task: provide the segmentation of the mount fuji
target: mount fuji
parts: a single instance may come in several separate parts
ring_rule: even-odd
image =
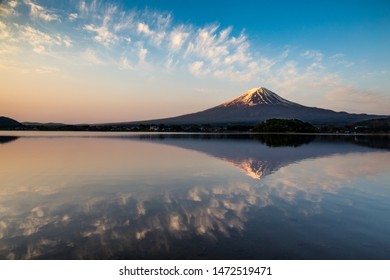
[[[277,94],[265,88],[261,87],[252,89],[246,92],[234,99],[212,108],[199,112],[170,118],[137,122],[137,123],[172,124],[256,124],[271,118],[288,119],[297,119],[315,124],[343,124],[384,117],[387,116],[362,114],[353,114],[345,112],[337,112],[327,109],[306,106],[292,102],[281,97]]]

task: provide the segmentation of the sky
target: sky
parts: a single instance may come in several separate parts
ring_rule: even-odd
[[[389,0],[355,1],[263,1],[243,0],[207,1],[153,0],[107,1],[75,1],[10,0],[0,2],[0,114],[20,121],[76,123],[98,123],[132,121],[169,117],[204,110],[232,99],[252,88],[265,87],[285,98],[304,105],[357,113],[390,114],[390,4]]]

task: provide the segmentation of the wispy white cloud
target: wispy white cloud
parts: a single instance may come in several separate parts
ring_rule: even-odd
[[[134,68],[130,63],[127,57],[122,57],[119,62],[118,64],[120,69],[125,70],[133,70]]]
[[[330,57],[330,61],[335,64],[340,65],[341,65],[348,68],[354,65],[355,65],[355,63],[351,61],[346,60],[344,54],[339,53]]]
[[[141,34],[142,34],[151,39],[151,40],[155,45],[159,46],[164,38],[166,33],[163,31],[157,32],[159,31],[151,30],[148,24],[141,22],[139,22],[137,26],[138,33]]]
[[[149,36],[153,34],[154,33],[150,30],[148,25],[144,23],[140,22],[137,27],[138,32],[142,34],[142,33]]]
[[[310,59],[311,61],[311,62],[308,67],[307,66],[308,71],[315,70],[315,69],[322,70],[324,69],[324,67],[322,63],[324,56],[320,51],[316,50],[307,50],[300,55],[304,58]]]
[[[78,8],[82,16],[87,16],[91,14],[96,14],[99,9],[99,5],[97,0],[92,0],[94,1],[88,1],[88,3],[85,1],[80,1],[78,5]]]
[[[97,65],[102,65],[104,64],[103,60],[99,57],[98,56],[92,49],[88,48],[80,55],[86,61],[92,64]]]
[[[33,18],[37,18],[41,19],[45,21],[61,21],[59,15],[45,8],[44,7],[34,3],[30,0],[24,0],[24,3],[30,7],[30,16]]]
[[[185,42],[189,36],[189,32],[185,31],[185,27],[182,25],[173,29],[170,33],[170,41],[169,46],[170,50],[175,52],[180,50]]]
[[[220,30],[219,26],[215,25],[200,28],[190,33],[184,59],[191,58],[198,59],[203,62],[202,68],[207,69],[208,76],[220,79],[228,79],[232,81],[247,82],[259,77],[262,73],[262,71],[269,70],[263,62],[270,61],[262,57],[256,56],[251,52],[250,44],[245,34],[242,33],[238,36],[232,35],[232,27]],[[189,68],[190,72],[196,76],[204,76],[203,71],[198,71],[199,63],[192,63]]]
[[[34,28],[29,25],[22,25],[24,26],[19,26],[20,30],[21,38],[26,41],[33,46],[33,51],[39,54],[42,54],[46,52],[48,47],[55,46],[53,45],[71,47],[72,43],[71,39],[67,36],[62,36],[58,34],[54,35],[51,35]]]
[[[0,16],[6,17],[12,15],[16,15],[18,14],[16,10],[16,6],[18,5],[18,1],[14,0],[10,1],[5,1],[2,3],[0,3]]]
[[[134,11],[126,12],[121,11],[116,14],[116,20],[114,24],[114,32],[129,31],[133,28],[135,24],[134,21],[136,14]]]
[[[65,37],[61,38],[63,43],[66,47],[71,47],[72,45],[72,40],[67,36],[63,36]]]
[[[307,50],[301,54],[302,56],[303,57],[313,59],[317,61],[322,61],[324,56],[320,51],[314,50]]]
[[[41,45],[36,45],[38,46],[34,46],[33,51],[39,54],[44,54],[46,49],[45,50],[45,46]]]
[[[297,93],[303,99],[296,100],[304,103],[302,104],[310,105],[310,97],[314,96],[308,92],[323,92],[340,85],[342,81],[338,74],[324,71],[321,69],[309,67],[294,60],[288,60],[278,64],[277,64],[267,76],[267,82],[269,83],[277,90],[287,97],[291,94],[297,97]]]
[[[71,13],[68,15],[68,19],[71,21],[74,21],[75,20],[79,17],[77,13]]]
[[[204,64],[206,64],[202,61],[196,61],[194,62],[189,64],[188,66],[189,72],[198,77],[201,77],[209,73],[211,71],[208,69],[204,69]]]
[[[148,53],[148,49],[141,47],[138,53],[138,56],[140,63],[145,63],[145,60]]]
[[[0,39],[6,39],[10,37],[10,32],[7,26],[4,22],[0,21]]]
[[[8,5],[13,8],[15,8],[17,6],[18,2],[19,1],[14,0],[10,0],[12,1],[8,1]]]
[[[40,54],[44,52],[45,51],[45,47],[53,44],[54,40],[50,35],[40,31],[28,25],[27,26],[23,26],[22,29],[21,33],[23,37],[29,44],[33,46],[34,53],[35,52],[36,52]]]
[[[115,34],[109,31],[106,25],[98,26],[92,25],[94,24],[84,25],[83,29],[89,31],[96,33],[96,36],[94,36],[94,40],[102,44],[107,47],[112,44],[116,42],[117,42],[118,38]]]
[[[96,33],[94,40],[102,44],[107,47],[117,42],[118,40],[118,36],[114,33],[109,30],[109,24],[116,11],[117,8],[114,6],[109,6],[106,10],[104,15],[103,20],[100,26],[97,26],[93,24],[90,24],[84,25],[83,29],[89,31]]]
[[[243,42],[243,43],[239,45],[234,53],[230,55],[225,57],[224,60],[225,63],[228,64],[236,63],[237,62],[241,64],[248,62],[250,60],[250,56],[248,54],[249,45],[247,42]]]
[[[17,0],[10,0],[9,2],[8,0],[8,5],[13,8],[15,8],[17,6],[18,2]]]
[[[177,66],[179,62],[179,61],[173,59],[175,58],[171,57],[168,57],[166,61],[165,62],[165,68],[168,72],[172,72]]]
[[[219,34],[217,34],[218,26],[215,25],[207,27],[201,28],[196,32],[194,40],[189,43],[186,54],[189,55],[194,55],[201,58],[205,59],[209,61],[215,65],[219,63],[223,57],[229,54],[228,47],[225,40],[228,33],[230,33],[230,29],[221,31]]]

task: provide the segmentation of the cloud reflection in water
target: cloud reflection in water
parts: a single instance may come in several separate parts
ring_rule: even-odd
[[[13,155],[13,161],[22,165],[2,165],[2,172],[8,180],[2,182],[3,187],[0,193],[0,258],[12,259],[59,258],[83,259],[104,258],[126,258],[181,257],[188,248],[216,245],[220,239],[244,234],[254,213],[270,207],[278,209],[287,215],[292,208],[297,209],[304,217],[322,214],[322,203],[332,195],[337,195],[340,189],[354,186],[354,181],[361,179],[374,180],[377,175],[389,173],[390,152],[343,142],[314,141],[301,146],[270,148],[252,139],[216,139],[209,141],[202,139],[161,139],[73,138],[22,138],[1,148],[4,154]],[[12,179],[22,174],[24,185],[18,186]],[[347,206],[354,203],[351,198],[345,197],[342,202]],[[70,157],[75,164],[69,166]],[[40,154],[39,159],[30,156]]]

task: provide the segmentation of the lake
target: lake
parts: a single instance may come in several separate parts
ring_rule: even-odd
[[[305,259],[390,259],[390,136],[375,136],[353,135],[345,136],[305,135],[170,134],[62,132],[2,132],[0,138],[0,259]]]

